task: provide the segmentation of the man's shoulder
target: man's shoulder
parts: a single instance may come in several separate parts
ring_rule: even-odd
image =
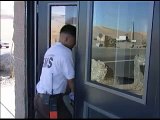
[[[64,55],[68,55],[72,54],[71,50],[63,45],[62,44],[58,46],[57,48],[58,50],[56,51],[61,53],[60,54]]]
[[[52,46],[46,51],[46,55],[48,55],[52,54],[53,56],[53,54],[57,57],[63,58],[66,57],[64,58],[72,56],[72,51],[71,50],[67,48],[63,45],[59,43],[56,44]]]
[[[47,55],[51,53],[52,53],[53,46],[49,47],[51,48],[48,48],[45,54],[46,55]]]

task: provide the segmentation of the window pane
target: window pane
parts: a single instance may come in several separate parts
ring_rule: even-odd
[[[55,42],[59,41],[59,35],[60,29],[61,29],[63,25],[67,24],[71,24],[75,26],[76,26],[77,12],[77,7],[75,6],[51,6],[51,44],[52,46]]]
[[[99,84],[108,85],[120,89],[124,90],[130,93],[136,94],[142,96],[144,88],[144,75],[146,51],[146,47],[149,39],[148,36],[148,31],[151,25],[149,21],[153,11],[153,2],[149,1],[120,2],[106,2],[98,1],[94,3],[93,23],[92,48],[91,73],[91,82]]]

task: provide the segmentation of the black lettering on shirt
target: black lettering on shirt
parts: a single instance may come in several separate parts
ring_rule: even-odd
[[[49,61],[48,68],[50,68],[52,66],[53,58],[51,57],[50,56]]]
[[[48,68],[52,67],[53,61],[53,57],[46,57],[48,58],[44,58],[43,67],[47,67]]]
[[[44,58],[43,68],[44,67],[46,67],[48,62],[48,58]]]

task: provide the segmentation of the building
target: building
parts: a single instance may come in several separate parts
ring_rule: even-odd
[[[126,41],[127,40],[127,36],[118,36],[120,37],[115,40],[119,41]]]
[[[160,87],[159,64],[159,46],[160,42],[159,35],[160,32],[159,27],[159,15],[160,1],[146,1],[139,3],[133,2],[92,1],[20,1],[16,1],[14,6],[14,31],[13,40],[15,45],[15,49],[14,53],[15,57],[15,72],[16,84],[15,88],[16,96],[16,118],[34,118],[34,110],[33,101],[35,93],[35,86],[38,81],[40,75],[43,58],[43,56],[48,47],[52,44],[51,35],[58,32],[56,30],[68,21],[71,25],[73,20],[67,20],[68,18],[77,17],[76,22],[77,32],[77,45],[73,51],[75,63],[76,76],[75,85],[75,102],[74,117],[77,118],[160,118]],[[141,48],[129,48],[123,49],[112,47],[101,48],[99,47],[92,47],[92,36],[97,36],[98,33],[102,33],[116,39],[117,34],[116,30],[118,24],[119,32],[119,36],[124,36],[126,33],[123,26],[130,24],[126,21],[136,17],[134,20],[135,30],[134,39],[138,40],[142,39],[147,42],[147,47]],[[103,61],[107,67],[106,79],[98,80],[101,82],[91,81],[91,59],[95,59],[97,61]],[[52,21],[52,8],[59,10],[58,8],[63,6],[66,10],[59,15],[60,19],[58,18]],[[133,63],[139,61],[140,61],[138,66]],[[143,63],[144,59],[145,57],[145,68]],[[120,17],[116,16],[121,13]],[[69,17],[63,17],[63,15],[67,16]],[[61,22],[56,23],[57,20]],[[100,11],[106,11],[104,12],[98,12]],[[132,14],[133,12],[138,14]],[[144,21],[142,25],[142,20]]]

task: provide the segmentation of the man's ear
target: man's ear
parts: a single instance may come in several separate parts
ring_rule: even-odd
[[[65,38],[66,42],[68,42],[69,38],[69,36],[66,36],[66,40]]]
[[[67,41],[67,39],[66,35],[63,39],[64,43],[68,42]]]

